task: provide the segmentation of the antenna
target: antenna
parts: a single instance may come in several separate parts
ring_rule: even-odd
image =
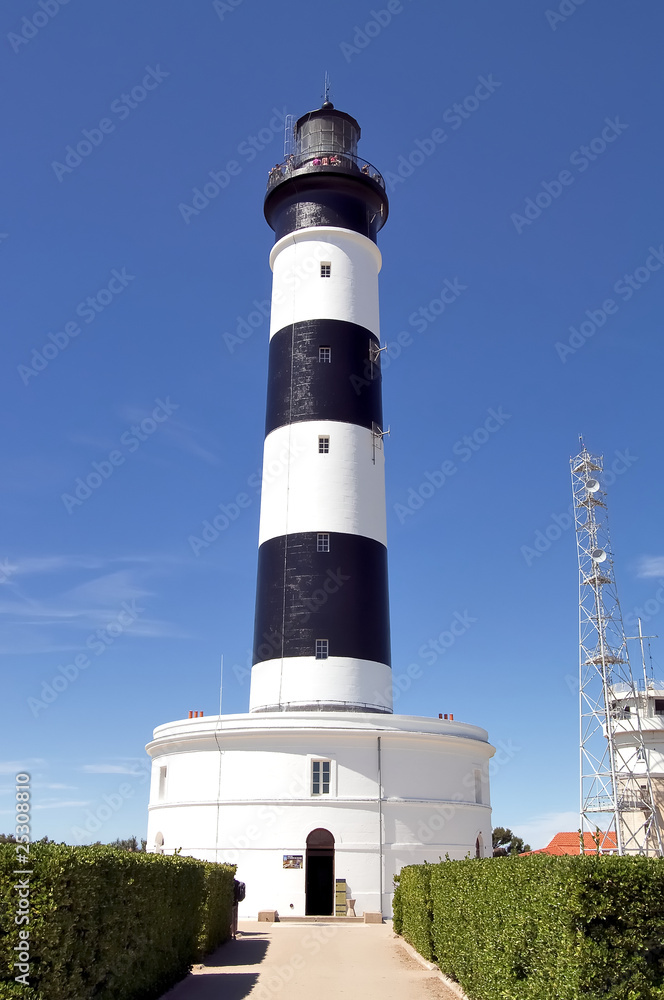
[[[328,102],[330,98],[331,83],[329,74],[326,70],[324,78],[324,93],[323,98],[324,102]]]
[[[645,716],[648,704],[646,691],[642,702],[632,675],[614,573],[614,565],[609,532],[606,493],[602,488],[599,477],[603,470],[603,457],[591,455],[582,443],[582,451],[570,461],[579,569],[580,722],[580,823],[582,834],[600,832],[597,851],[625,854],[641,854],[661,857],[664,853],[644,731],[650,722]]]

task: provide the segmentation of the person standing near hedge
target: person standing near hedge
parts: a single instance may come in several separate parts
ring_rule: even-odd
[[[231,936],[234,941],[237,937],[238,919],[238,903],[244,900],[246,893],[246,884],[234,878],[233,887],[233,898],[232,919]]]

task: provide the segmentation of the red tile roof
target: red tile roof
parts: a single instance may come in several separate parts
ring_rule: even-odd
[[[525,852],[521,857],[529,854],[542,853],[559,856],[564,855],[577,855],[581,854],[579,831],[561,832],[555,835],[547,847],[535,851]],[[605,852],[617,850],[616,833],[600,831],[600,849]],[[585,853],[592,854],[597,852],[596,843],[591,832],[584,832],[584,843]]]

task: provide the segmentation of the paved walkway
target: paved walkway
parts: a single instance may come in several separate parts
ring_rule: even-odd
[[[162,1000],[284,1000],[332,1000],[343,997],[365,1000],[457,1000],[436,974],[425,969],[405,951],[393,933],[391,925],[266,923],[241,921],[238,940],[228,942],[164,996]]]

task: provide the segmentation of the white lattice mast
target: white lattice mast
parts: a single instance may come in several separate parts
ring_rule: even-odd
[[[653,790],[641,721],[642,708],[631,670],[615,580],[605,492],[601,487],[602,458],[590,454],[582,443],[581,453],[571,460],[571,469],[579,567],[580,721],[580,824],[582,833],[601,831],[600,850],[628,854],[662,854],[662,843],[657,814],[653,807]]]

